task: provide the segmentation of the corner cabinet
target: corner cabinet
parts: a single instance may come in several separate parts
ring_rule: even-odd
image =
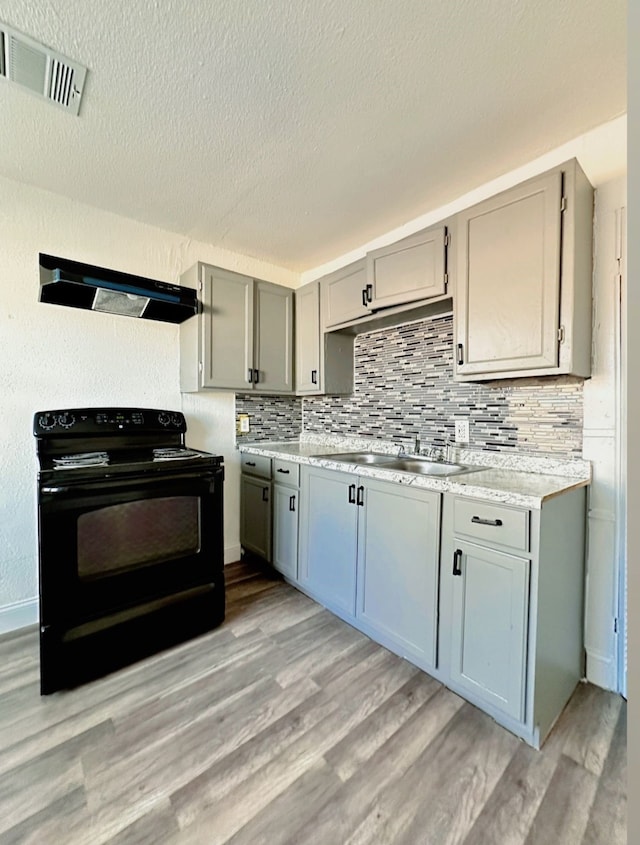
[[[194,392],[205,389],[223,389],[275,393],[293,393],[293,290],[199,262],[181,277],[181,284],[199,288],[203,312],[180,325],[180,383],[182,392]]]
[[[321,328],[321,298],[320,281],[315,281],[295,290],[296,356],[296,391],[297,395],[340,394],[348,394],[353,391],[354,371],[354,337],[340,332],[324,333]]]
[[[565,164],[457,214],[457,265],[456,270],[454,376],[459,382],[533,375],[571,374],[586,377],[590,376],[591,327],[593,189],[574,158]]]

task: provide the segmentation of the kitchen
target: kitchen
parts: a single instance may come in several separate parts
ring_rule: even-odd
[[[584,456],[600,461],[603,497],[613,486],[616,421],[612,416],[613,373],[611,365],[614,314],[609,296],[611,277],[609,253],[615,261],[615,211],[625,206],[625,119],[618,118],[589,131],[566,137],[574,139],[500,169],[501,177],[483,179],[469,196],[470,187],[449,195],[447,203],[427,204],[428,213],[398,216],[395,230],[390,224],[351,244],[356,254],[346,254],[346,243],[302,273],[208,243],[205,239],[173,234],[160,215],[155,225],[130,219],[136,214],[116,214],[64,196],[63,186],[44,181],[48,191],[16,180],[24,170],[20,151],[13,149],[16,165],[2,177],[3,340],[6,351],[3,361],[4,428],[8,445],[4,458],[2,597],[0,601],[10,629],[36,622],[37,588],[34,482],[35,458],[30,422],[36,408],[110,404],[181,409],[187,415],[189,444],[225,456],[225,554],[228,564],[239,559],[240,457],[236,449],[236,407],[253,414],[251,436],[259,435],[254,409],[230,393],[181,393],[179,389],[179,330],[166,324],[152,324],[38,304],[34,256],[43,251],[172,282],[198,261],[295,288],[359,258],[367,250],[397,240],[576,155],[596,189],[596,298],[599,302],[600,367],[582,387],[569,383],[560,388],[567,395],[558,401],[572,437],[570,452],[580,451],[579,415],[582,404]],[[592,637],[595,670],[608,679],[616,662],[615,646],[608,623],[615,592],[611,533],[603,541],[608,555],[599,574]],[[540,408],[530,396],[534,410],[528,418],[526,406],[515,428],[542,448],[555,438],[547,437],[536,443],[541,430],[534,424]],[[318,400],[303,400],[312,410],[310,423],[319,427],[327,422],[327,412]],[[603,530],[612,531],[608,500],[593,510]],[[30,101],[29,120],[49,118],[44,106]],[[19,96],[5,85],[12,106],[17,107]],[[421,433],[425,445],[436,431],[427,427]],[[295,435],[301,426],[296,422],[286,434]],[[553,404],[553,388],[543,388]],[[288,400],[292,412],[298,413],[295,400]],[[478,427],[472,423],[471,436],[478,437]],[[366,413],[352,406],[348,413]]]

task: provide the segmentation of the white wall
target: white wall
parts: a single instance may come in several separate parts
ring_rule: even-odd
[[[617,637],[614,628],[614,620],[618,614],[618,576],[624,565],[624,543],[619,540],[623,525],[620,493],[623,482],[620,458],[620,426],[621,400],[619,379],[620,365],[620,292],[618,255],[621,247],[620,210],[626,206],[626,177],[621,177],[601,185],[596,192],[593,303],[592,377],[584,385],[583,457],[592,462],[593,479],[588,496],[588,539],[585,619],[585,641],[588,679],[605,688],[618,689]]]
[[[179,330],[177,326],[39,303],[38,252],[44,252],[176,283],[181,272],[199,259],[294,287],[298,279],[296,274],[74,202],[65,198],[0,178],[0,568],[0,631],[35,621],[37,588],[36,461],[32,424],[33,414],[40,409],[105,405],[182,408],[182,398],[179,389]],[[237,559],[239,552],[239,462],[235,449],[233,393],[183,397],[188,426],[187,443],[224,455],[226,465],[225,542],[228,558]]]

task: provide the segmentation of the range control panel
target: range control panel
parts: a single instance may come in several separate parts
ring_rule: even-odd
[[[178,433],[186,433],[186,422],[183,414],[179,411],[132,408],[109,408],[89,409],[85,408],[41,411],[35,413],[33,435],[41,437],[66,435],[109,434],[117,432],[134,432],[147,433],[159,431]]]

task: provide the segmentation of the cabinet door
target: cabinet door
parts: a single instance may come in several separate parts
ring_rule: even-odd
[[[530,561],[454,539],[454,564],[459,575],[451,575],[452,589],[451,678],[462,687],[517,720],[524,721]]]
[[[324,327],[331,327],[370,314],[369,304],[364,302],[367,295],[366,262],[364,258],[325,277],[321,281],[324,306]]]
[[[203,285],[204,299],[204,312],[202,316],[204,323],[203,340],[204,346],[202,387],[250,389],[249,372],[253,367],[253,279],[239,274],[213,267],[205,267]]]
[[[355,616],[355,598],[358,508],[355,502],[356,479],[344,473],[303,467],[301,489],[302,512],[300,527],[300,546],[299,581],[320,601],[330,608],[351,616]]]
[[[272,561],[274,568],[293,581],[297,580],[298,560],[298,489],[281,485],[274,485],[273,490],[273,557]]]
[[[489,374],[493,372],[516,372],[558,366],[562,176],[558,171],[527,182],[458,214],[458,252],[456,299],[456,374]]]
[[[316,393],[321,390],[320,353],[320,294],[318,282],[314,282],[295,291],[296,337],[296,392],[301,393]]]
[[[367,254],[367,281],[372,284],[373,294],[372,309],[398,305],[446,293],[445,272],[446,228],[442,225],[415,234],[398,242],[378,249]]]
[[[245,475],[241,475],[241,509],[240,540],[241,544],[245,549],[258,555],[266,560],[271,562],[271,482]]]
[[[293,392],[293,290],[266,282],[257,282],[255,289],[255,339],[254,388],[259,391],[268,392]]]
[[[361,509],[358,545],[358,617],[375,629],[402,654],[418,659],[420,663],[436,667],[437,608],[441,494],[424,490],[414,490],[388,483],[370,481],[366,483],[365,504]]]

